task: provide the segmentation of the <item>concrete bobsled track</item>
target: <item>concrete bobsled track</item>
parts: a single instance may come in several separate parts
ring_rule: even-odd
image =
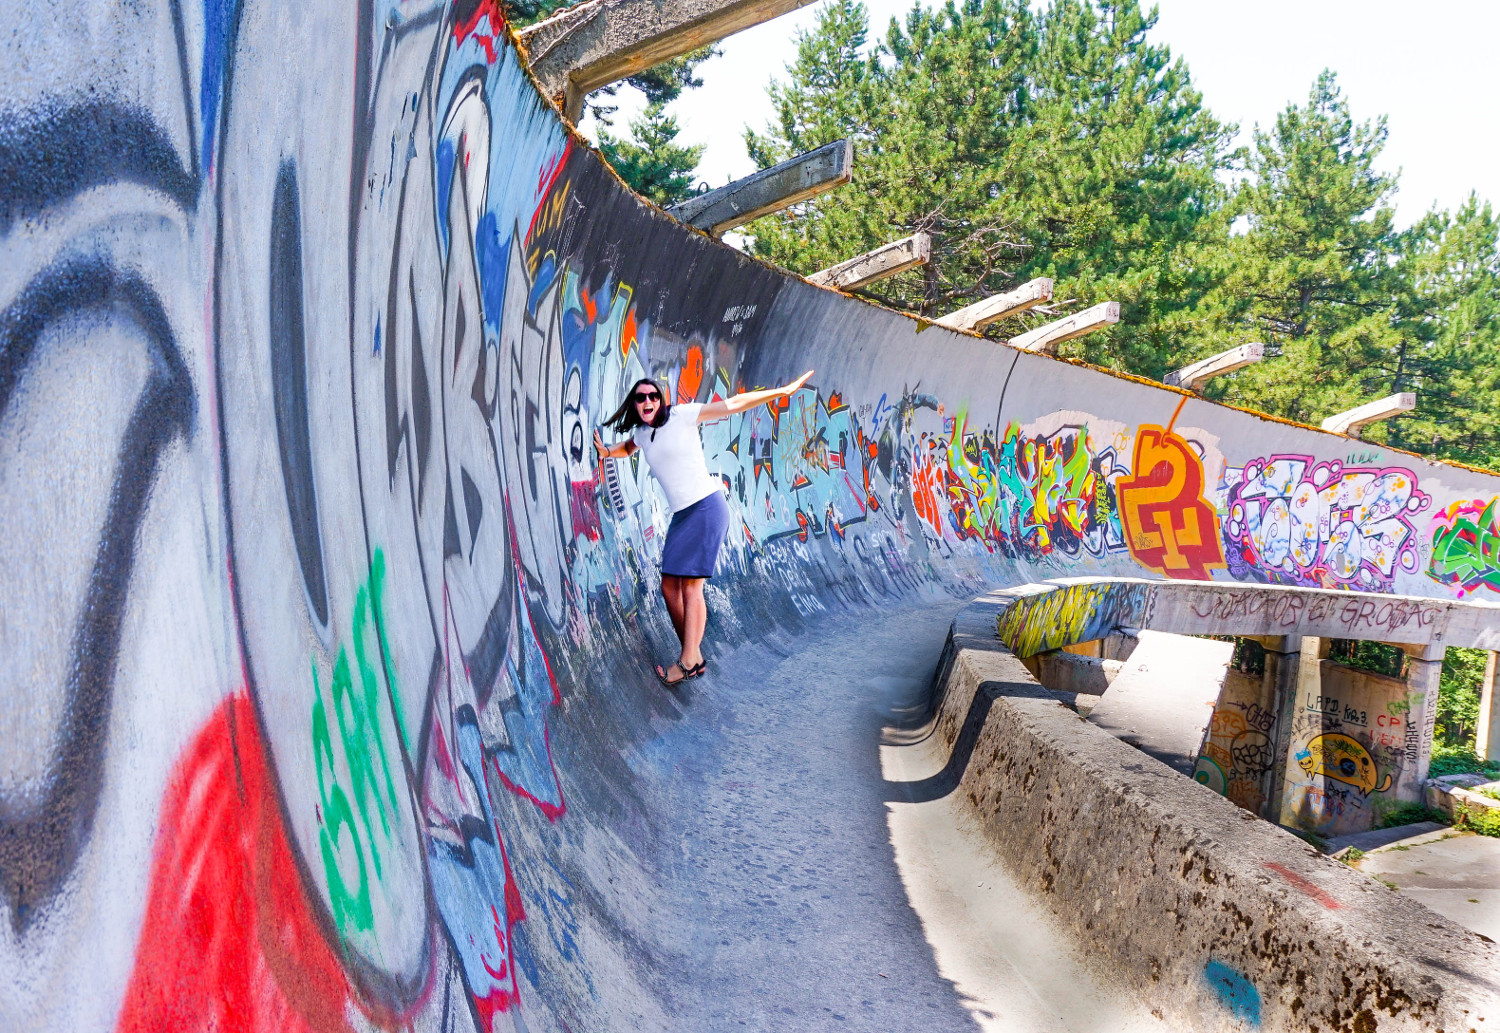
[[[1068,576],[1197,579],[1494,602],[1496,556],[1457,533],[1500,494],[1500,479],[1209,404],[1183,394],[959,334],[810,285],[688,230],[626,191],[533,87],[493,1],[124,0],[65,6],[16,0],[0,14],[0,1017],[4,1030],[224,1030],[451,1029],[962,1028],[984,1018],[975,959],[1022,950],[1011,1028],[1125,1028],[1137,1019],[1079,999],[1111,1000],[1106,953],[1088,959],[1106,981],[1087,993],[1047,963],[1030,881],[988,913],[979,898],[932,896],[907,815],[877,764],[880,725],[922,704],[949,619],[983,591]],[[656,591],[655,559],[669,513],[643,465],[594,459],[591,431],[638,375],[657,375],[683,400],[780,382],[812,366],[817,376],[793,398],[704,428],[703,441],[735,514],[721,575],[710,586],[710,676],[674,697],[647,674],[674,642]],[[1192,964],[1238,994],[1256,976],[1199,955]],[[937,913],[967,913],[974,939],[954,945]],[[1386,995],[1379,1028],[1400,1028],[1403,997]]]

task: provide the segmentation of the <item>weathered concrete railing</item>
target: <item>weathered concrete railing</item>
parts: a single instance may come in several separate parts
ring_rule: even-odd
[[[995,851],[1014,876],[1036,891],[1089,948],[1176,1027],[1206,1033],[1252,1029],[1298,1033],[1311,1029],[1414,1031],[1483,1029],[1500,1019],[1500,954],[1488,939],[1448,921],[1252,815],[1076,716],[1036,683],[994,631],[1017,606],[1014,592],[981,597],[955,620],[935,689],[934,728],[953,754],[946,770],[957,783],[953,794],[973,810]]]

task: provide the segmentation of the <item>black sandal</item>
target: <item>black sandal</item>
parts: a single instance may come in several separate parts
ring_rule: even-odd
[[[691,667],[680,668],[683,670],[684,680],[699,677],[706,673],[707,662],[705,658],[697,664]]]
[[[656,676],[661,684],[668,689],[674,689],[693,676],[688,671],[681,666],[680,662],[674,662],[673,666],[677,666],[682,673],[682,677],[675,680],[668,680],[666,673],[660,665],[655,665],[654,669]]]

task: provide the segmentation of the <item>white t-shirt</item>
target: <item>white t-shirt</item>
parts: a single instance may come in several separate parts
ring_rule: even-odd
[[[633,430],[632,439],[646,460],[651,471],[661,486],[674,514],[722,489],[722,482],[708,472],[697,421],[702,405],[695,402],[671,405],[666,423],[658,428],[643,426]]]

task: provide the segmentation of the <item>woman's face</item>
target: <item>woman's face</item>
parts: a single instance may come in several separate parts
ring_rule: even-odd
[[[660,392],[654,384],[644,383],[635,387],[632,396],[632,401],[641,419],[648,425],[652,424],[660,410],[663,402]]]

